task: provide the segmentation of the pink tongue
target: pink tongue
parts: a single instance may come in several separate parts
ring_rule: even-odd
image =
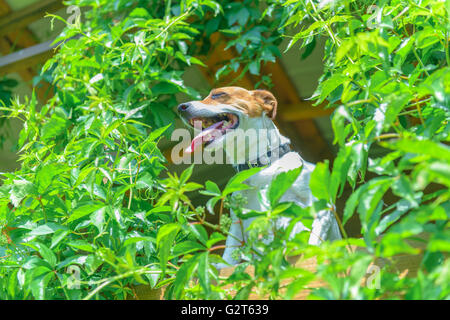
[[[223,125],[224,121],[220,121],[203,130],[203,131],[193,138],[193,139],[190,146],[184,151],[187,153],[191,153],[199,147],[204,142],[206,142],[221,135],[221,130],[217,128],[219,128]]]

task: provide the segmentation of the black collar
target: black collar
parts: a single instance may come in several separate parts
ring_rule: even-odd
[[[280,145],[277,149],[269,150],[266,154],[261,156],[254,161],[248,162],[243,164],[239,164],[233,165],[234,169],[238,172],[249,169],[255,167],[260,167],[268,165],[270,165],[273,161],[278,159],[285,155],[286,153],[291,152],[291,149],[289,143],[285,143],[285,144]]]

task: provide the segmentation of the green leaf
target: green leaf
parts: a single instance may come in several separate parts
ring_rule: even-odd
[[[386,258],[394,256],[400,254],[410,254],[414,255],[420,252],[417,248],[414,248],[407,243],[400,234],[391,233],[387,233],[382,237],[378,247],[377,246],[377,250]]]
[[[316,37],[312,36],[310,37],[308,37],[307,40],[311,39],[310,41],[306,41],[301,45],[306,47],[305,48],[305,49],[301,56],[301,59],[304,60],[311,55],[314,50],[316,47]]]
[[[330,194],[329,190],[330,184],[330,175],[328,161],[327,159],[324,163],[318,163],[315,168],[311,175],[309,184],[313,195],[318,199],[323,199],[330,202]]]
[[[152,237],[137,236],[126,239],[123,243],[122,246],[124,248],[131,245],[134,245],[139,242],[150,242],[155,243],[156,241],[156,239]]]
[[[104,204],[92,202],[88,203],[90,204],[87,204],[80,206],[73,210],[72,214],[70,216],[66,222],[66,224],[76,220],[84,217],[101,208],[104,207]]]
[[[66,131],[66,128],[68,124],[66,117],[62,111],[53,113],[49,121],[42,127],[41,132],[41,136],[44,141],[53,138],[55,138],[61,134]],[[62,109],[58,109],[56,110],[60,110]]]
[[[211,290],[210,284],[209,265],[209,258],[208,260],[209,253],[207,252],[203,252],[205,253],[200,254],[198,260],[198,264],[197,273],[199,280],[200,284],[203,288],[204,291],[207,297],[210,294]]]
[[[346,75],[339,73],[335,73],[329,78],[320,84],[317,89],[313,95],[312,99],[316,99],[317,97],[317,103],[321,103],[324,100],[329,97],[332,92],[346,81],[350,79]]]
[[[364,192],[367,187],[367,185],[362,185],[364,186],[359,187],[356,191],[352,193],[348,200],[346,201],[343,218],[343,223],[345,226],[345,224],[353,215],[357,206],[359,203],[361,196]]]
[[[186,254],[201,250],[201,251],[205,251],[205,247],[199,243],[195,241],[186,240],[178,243],[174,246],[173,251],[173,257],[175,257],[181,255],[186,255]]]
[[[340,186],[340,193],[342,193],[344,189],[347,180],[348,172],[352,162],[351,155],[350,157],[352,151],[351,147],[345,146],[340,148],[337,156],[334,161],[332,170],[330,178],[330,188],[329,186],[331,201],[335,202],[338,194],[338,190]]]
[[[92,244],[84,240],[76,240],[66,243],[71,247],[84,251],[91,252],[95,252],[95,246]]]
[[[252,61],[249,65],[249,72],[254,75],[259,75],[260,71],[260,65],[259,61]]]
[[[200,184],[192,182],[185,184],[182,189],[185,192],[191,192],[197,190],[201,188],[203,188],[204,187]]]
[[[194,166],[194,164],[193,164],[188,167],[188,168],[184,170],[180,176],[180,184],[184,184],[188,181],[192,174]]]
[[[75,184],[75,187],[84,182],[85,182],[85,179],[97,168],[93,167],[84,167],[81,172],[78,173]]]
[[[35,299],[42,300],[46,299],[45,295],[48,283],[53,275],[53,274],[49,268],[43,266],[39,266],[39,267],[26,271],[32,276],[28,277],[31,279],[30,286],[33,295]]]
[[[220,241],[226,240],[226,238],[223,234],[216,232],[214,232],[209,238],[206,243],[206,245],[209,249],[210,248],[215,244]]]
[[[39,226],[34,229],[28,233],[28,236],[39,236],[44,235],[51,234],[57,231],[62,229],[65,230],[66,228],[60,225],[53,223],[49,222],[49,223],[42,225]]]
[[[206,230],[202,225],[198,224],[188,224],[186,227],[190,234],[197,238],[201,243],[206,244],[206,243],[208,239],[208,235]]]
[[[255,174],[263,169],[265,167],[254,167],[256,168],[251,168],[240,172],[235,175],[229,180],[222,193],[224,196],[229,194],[235,191],[242,190],[248,188],[248,186],[241,183],[243,182]]]
[[[373,240],[375,236],[375,231],[381,215],[382,201],[383,196],[389,188],[393,181],[392,177],[379,177],[372,179],[367,183],[367,187],[363,189],[357,210],[359,213],[364,235],[366,240]],[[366,244],[371,244],[366,241]]]
[[[301,291],[306,289],[306,286],[314,279],[314,275],[304,270],[300,270],[303,271],[299,274],[296,274],[296,279],[289,284],[286,294],[285,299],[290,300],[294,299],[296,294]]]
[[[90,222],[97,228],[99,233],[101,233],[104,231],[105,223],[104,225],[106,212],[106,207],[102,207],[91,214],[90,218]]]
[[[355,47],[354,40],[352,39],[348,40],[346,40],[342,42],[340,46],[337,48],[336,57],[335,56],[336,62],[338,62],[348,55],[347,54],[351,49]]]
[[[164,276],[166,270],[166,266],[171,249],[172,249],[174,240],[180,229],[180,225],[175,223],[173,223],[164,225],[159,229],[156,240],[156,244],[159,250],[159,256],[161,268]]]
[[[157,84],[151,88],[152,92],[154,95],[171,94],[175,94],[181,91],[179,87],[176,85],[170,82],[165,82],[165,81]]]
[[[369,146],[361,142],[355,142],[351,144],[351,153],[350,151],[351,164],[348,173],[347,181],[349,181],[350,185],[354,188],[356,184],[356,179],[359,172],[361,181],[364,181],[365,172],[367,165],[368,150]]]
[[[54,177],[59,175],[61,172],[65,170],[65,165],[63,164],[59,164],[53,163],[55,164],[47,164],[39,169],[36,175],[36,178],[37,190],[40,194],[44,193],[51,184],[53,180]]]
[[[432,158],[437,158],[435,159],[450,161],[450,147],[440,143],[428,140],[397,139],[396,141],[387,143],[379,143],[383,146],[391,149],[404,151],[416,154],[426,155]]]
[[[247,300],[252,290],[255,285],[254,282],[251,282],[251,283],[241,288],[237,293],[233,300]]]
[[[70,235],[70,230],[58,229],[60,230],[56,230],[52,238],[51,244],[50,248],[52,249],[59,243],[64,239],[66,239],[66,237],[69,233]]]
[[[394,194],[408,201],[412,204],[413,207],[417,207],[418,205],[417,201],[416,201],[414,196],[414,192],[412,188],[412,184],[407,177],[403,176],[401,176],[397,178],[399,179],[395,179],[392,185],[392,190]]]
[[[292,185],[297,179],[302,171],[303,167],[300,167],[295,169],[280,173],[273,179],[269,187],[268,191],[268,195],[271,206],[273,208],[278,204],[280,199],[283,195]]]
[[[221,194],[220,188],[217,185],[217,184],[209,180],[205,182],[205,185],[206,191],[202,191],[201,193],[207,195],[216,196],[220,196]]]
[[[158,128],[152,131],[146,140],[144,144],[148,142],[152,142],[154,141],[162,135],[172,124],[170,123],[163,127]]]
[[[44,244],[39,242],[38,242],[35,244],[39,251],[39,252],[45,262],[46,261],[51,267],[55,267],[55,266],[57,262],[57,258],[53,251]]]
[[[15,180],[12,188],[10,192],[10,199],[12,203],[15,207],[19,207],[20,204],[23,199],[28,196],[35,194],[35,186],[31,182],[24,180]]]
[[[146,213],[146,216],[153,214],[156,214],[162,212],[171,212],[172,208],[169,206],[158,206],[153,208]]]
[[[177,271],[175,280],[173,284],[173,295],[175,299],[181,299],[183,294],[184,288],[188,283],[188,280],[191,278],[195,268],[197,267],[200,255],[195,255],[181,265],[180,269]]]
[[[16,296],[16,291],[19,287],[20,288],[18,281],[18,274],[19,270],[14,270],[16,271],[12,271],[10,275],[9,274],[8,285],[7,290],[9,295],[13,298],[17,297]]]
[[[207,210],[212,214],[215,214],[214,208],[218,201],[221,200],[220,197],[214,197],[212,198],[211,198],[207,201],[206,206]]]
[[[351,122],[351,116],[344,106],[341,106],[337,108],[333,114],[332,121],[332,126],[335,137],[333,143],[338,143],[340,147],[343,147],[345,143],[345,139],[347,135],[347,131],[345,125],[345,120],[350,120]]]
[[[148,11],[144,8],[135,8],[129,15],[129,17],[136,17],[143,18],[147,19],[152,17],[151,16]]]
[[[446,231],[436,233],[432,236],[428,244],[427,249],[431,252],[450,252],[450,233],[448,230],[444,230]]]
[[[384,120],[384,124],[383,124],[385,128],[389,128],[391,124],[395,121],[398,115],[413,97],[410,92],[397,92],[387,96],[383,99],[383,103],[379,108],[386,108]]]

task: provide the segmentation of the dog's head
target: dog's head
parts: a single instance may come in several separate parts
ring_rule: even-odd
[[[244,130],[257,127],[261,120],[267,115],[271,120],[275,118],[277,107],[277,102],[273,94],[265,90],[254,90],[250,91],[239,87],[224,87],[212,90],[206,98],[200,101],[192,101],[180,104],[178,107],[178,112],[185,123],[194,128],[196,135],[192,141],[191,147],[186,151],[191,152],[199,146],[203,144],[210,150],[214,150],[220,147],[225,135],[229,135],[239,128]]]

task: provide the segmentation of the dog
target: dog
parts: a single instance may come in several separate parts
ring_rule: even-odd
[[[272,179],[279,173],[302,167],[301,173],[297,179],[282,197],[280,201],[293,202],[302,207],[308,207],[313,203],[314,198],[309,187],[309,181],[311,173],[314,169],[314,165],[302,159],[300,155],[289,148],[290,140],[281,135],[273,121],[276,115],[277,107],[277,101],[273,94],[266,90],[248,90],[238,87],[224,87],[212,90],[206,98],[200,101],[192,101],[180,104],[177,109],[181,118],[188,126],[192,126],[196,134],[186,152],[191,153],[203,145],[205,152],[216,152],[223,148],[228,162],[232,164],[236,171],[240,171],[253,167],[265,167],[244,182],[254,188],[238,191],[248,200],[246,208],[259,211],[267,210],[268,202],[267,192]],[[290,235],[291,236],[304,231],[310,232],[309,245],[319,245],[322,241],[342,239],[336,219],[329,210],[323,210],[318,213],[313,222],[311,231],[300,222],[296,223]],[[248,234],[246,230],[254,218],[245,219],[241,222],[233,211],[231,213],[232,222],[229,233],[233,236],[227,236],[223,258],[229,265],[237,265],[240,261],[232,254],[235,249],[245,243]],[[289,225],[290,219],[284,216],[277,221],[277,227],[284,228]],[[248,137],[254,137],[248,143],[241,138],[249,132]]]

